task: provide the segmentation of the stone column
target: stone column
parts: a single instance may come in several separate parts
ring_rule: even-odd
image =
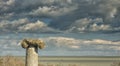
[[[41,50],[43,48],[45,44],[44,43],[43,41],[36,39],[24,39],[21,44],[24,49],[25,47],[26,51],[26,59],[25,66],[38,66],[38,46]]]

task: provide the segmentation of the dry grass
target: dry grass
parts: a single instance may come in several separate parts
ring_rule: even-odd
[[[0,60],[0,66],[24,66],[24,61],[23,61],[20,59],[13,56],[3,56],[5,57],[1,57]]]
[[[21,59],[17,57],[13,56],[3,56],[5,57],[0,57],[0,66],[25,66],[25,63],[23,62],[26,62]],[[62,66],[64,65],[58,64],[40,64],[37,66]],[[68,64],[68,66],[76,66],[78,65],[72,64]]]
[[[114,62],[110,65],[113,66],[120,66],[120,62]]]
[[[23,62],[26,62],[22,59],[14,56],[3,56],[5,57],[0,57],[0,66],[25,66],[25,63]],[[40,64],[37,66],[64,66],[61,64]],[[114,62],[110,65],[113,66],[120,66],[120,62]],[[66,66],[77,66],[79,65],[73,64],[69,64]]]

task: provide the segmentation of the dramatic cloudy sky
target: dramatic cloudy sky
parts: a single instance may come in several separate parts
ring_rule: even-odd
[[[120,4],[120,0],[0,0],[0,48],[1,55],[9,55],[7,54],[16,55],[23,55],[25,54],[25,50],[20,47],[19,42],[24,38],[38,38],[44,40],[46,44],[46,48],[42,50],[40,50],[40,54],[43,55],[68,55],[72,56],[91,55],[98,55],[102,56],[107,55],[115,55],[119,56],[120,54]]]

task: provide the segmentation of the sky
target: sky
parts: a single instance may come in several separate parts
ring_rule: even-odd
[[[0,50],[1,54],[0,55],[18,55],[22,56],[25,55],[25,49],[21,48],[20,43],[22,39],[27,38],[37,38],[42,40],[46,43],[46,47],[44,49],[40,50],[39,51],[39,55],[48,56],[119,56],[120,54],[120,4],[120,0],[0,0]]]

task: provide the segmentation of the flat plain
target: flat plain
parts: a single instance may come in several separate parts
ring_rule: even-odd
[[[39,57],[39,63],[47,66],[47,65],[51,66],[49,65],[53,66],[51,65],[55,66],[59,65],[60,66],[119,66],[116,64],[119,64],[120,60],[120,56],[41,56],[43,57]]]
[[[39,56],[39,66],[120,66],[120,56]],[[12,65],[17,66],[15,65],[19,66],[17,65],[22,66],[24,66],[25,60],[25,56],[2,56],[0,57],[2,61],[2,57],[4,62],[2,65],[1,64],[0,66],[3,66],[3,65],[6,66],[12,66],[10,65],[14,66]]]

